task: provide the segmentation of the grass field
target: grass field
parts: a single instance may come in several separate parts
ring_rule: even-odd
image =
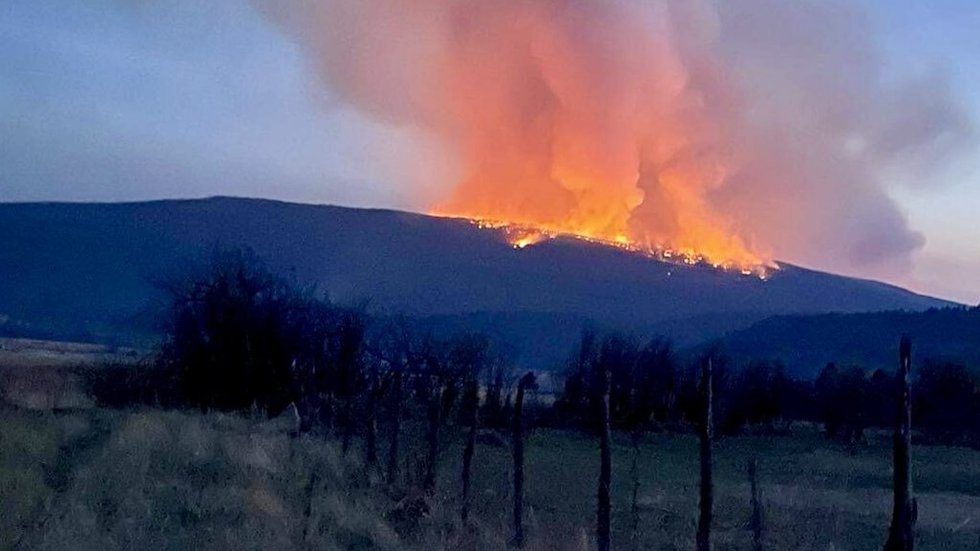
[[[136,363],[150,353],[145,350],[128,347],[114,347],[98,344],[16,338],[0,338],[0,365],[4,368],[59,368],[91,365]]]
[[[389,489],[359,464],[359,447],[344,459],[334,441],[316,437],[289,438],[285,424],[236,416],[154,411],[128,412],[94,409],[69,413],[0,411],[0,547],[31,549],[283,549],[496,549],[505,547],[509,533],[510,451],[503,445],[478,444],[474,476],[474,519],[465,527],[457,519],[461,440],[448,428],[437,494],[427,501],[408,488]],[[886,437],[852,450],[836,446],[815,435],[773,438],[753,437],[726,438],[717,443],[716,549],[750,549],[749,492],[744,466],[751,457],[758,458],[765,510],[767,549],[880,549],[888,523],[890,471]],[[697,490],[696,440],[687,436],[650,435],[640,443],[638,517],[630,512],[632,446],[621,435],[614,450],[613,543],[616,549],[692,549]],[[527,448],[528,549],[590,549],[594,519],[595,474],[599,465],[595,442],[581,434],[541,430],[531,434]],[[918,446],[915,450],[915,488],[919,502],[919,549],[977,549],[980,545],[980,453],[963,449]],[[406,461],[411,471],[420,450],[409,447]],[[429,515],[414,515],[412,504],[425,502]]]

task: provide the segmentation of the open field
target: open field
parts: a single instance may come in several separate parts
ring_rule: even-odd
[[[98,344],[15,338],[0,338],[0,403],[6,402],[22,408],[38,410],[87,408],[94,405],[89,387],[93,378],[92,373],[104,373],[106,365],[119,368],[135,366],[146,360],[150,354],[147,350],[125,347],[114,347]]]
[[[148,355],[147,351],[129,347],[112,347],[100,344],[68,342],[18,338],[0,338],[0,367],[8,368],[57,367],[71,367],[106,364],[129,364],[137,362]]]
[[[491,438],[481,438],[474,466],[474,512],[470,527],[458,522],[460,441],[448,427],[437,494],[426,502],[410,489],[389,489],[359,464],[359,446],[345,460],[332,440],[314,436],[289,437],[287,423],[227,415],[153,411],[131,412],[92,409],[69,413],[0,411],[0,548],[48,549],[201,548],[234,549],[299,548],[350,549],[497,549],[505,546],[509,532],[509,449]],[[815,435],[773,438],[745,437],[722,439],[717,445],[716,549],[750,549],[749,493],[744,466],[751,456],[759,459],[769,549],[875,549],[882,543],[888,523],[890,491],[888,439],[878,439],[853,451],[829,443]],[[640,443],[637,528],[630,510],[632,446],[620,434],[614,451],[613,542],[617,549],[692,549],[697,489],[696,440],[687,436],[650,435]],[[595,474],[599,465],[595,444],[586,435],[541,429],[529,436],[527,473],[529,549],[588,549],[594,520]],[[919,502],[919,549],[977,549],[980,535],[980,452],[957,448],[916,447],[915,452],[915,487]],[[428,515],[413,515],[415,502],[429,507]],[[412,471],[418,450],[409,449],[407,463]]]

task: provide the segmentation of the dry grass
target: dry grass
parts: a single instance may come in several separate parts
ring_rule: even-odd
[[[86,391],[84,377],[81,371],[107,365],[124,366],[135,365],[149,357],[148,351],[131,348],[117,348],[94,344],[24,339],[0,338],[0,403],[6,402],[21,408],[36,410],[91,408],[95,404]]]
[[[54,367],[70,367],[92,365],[136,363],[150,352],[134,348],[114,347],[98,344],[82,343],[16,338],[0,338],[0,367],[9,368]]]
[[[431,498],[409,488],[389,489],[352,458],[343,458],[334,444],[316,436],[288,437],[288,424],[230,415],[152,411],[124,412],[95,409],[59,414],[7,410],[0,413],[0,547],[31,549],[286,549],[450,549],[454,551],[505,548],[509,532],[509,449],[480,443],[474,466],[474,521],[466,527],[457,520],[460,441],[448,435],[437,495]],[[725,439],[717,446],[717,549],[749,549],[749,495],[744,463],[751,457],[759,457],[769,549],[872,549],[880,547],[887,527],[889,470],[887,441],[877,441],[853,452],[813,437],[770,439],[755,437]],[[613,543],[619,549],[692,549],[696,501],[696,441],[687,437],[651,436],[641,443],[639,529],[634,535],[628,501],[630,447],[623,441],[614,448]],[[540,430],[529,437],[527,475],[529,549],[590,549],[594,516],[595,475],[599,466],[596,443],[584,435]],[[980,537],[980,452],[947,448],[916,448],[916,482],[920,513],[919,549],[976,549]]]

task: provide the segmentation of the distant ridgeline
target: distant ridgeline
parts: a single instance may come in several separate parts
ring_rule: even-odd
[[[775,316],[757,323],[747,329],[734,332],[721,340],[722,349],[734,359],[771,359],[783,362],[789,372],[799,376],[812,377],[825,365],[832,362],[842,366],[859,366],[866,369],[884,368],[890,371],[897,365],[896,345],[900,334],[907,333],[914,343],[913,370],[925,362],[949,362],[962,364],[980,370],[980,307],[928,309],[923,312],[893,311],[873,313],[808,315],[804,316]]]
[[[723,340],[734,354],[780,357],[797,374],[811,374],[824,362],[893,364],[892,351],[900,333],[909,331],[917,342],[917,355],[976,358],[979,344],[976,311],[938,311],[925,313],[809,316],[833,312],[858,313],[897,310],[916,312],[956,305],[882,283],[839,276],[784,264],[766,280],[701,266],[676,265],[607,246],[570,239],[553,239],[516,250],[499,230],[483,229],[468,221],[393,211],[296,204],[252,199],[214,198],[210,199],[106,204],[36,203],[0,204],[0,335],[146,345],[156,340],[167,302],[159,284],[179,276],[218,248],[249,247],[274,271],[318,287],[340,303],[368,302],[373,313],[403,313],[436,332],[478,331],[492,337],[524,367],[540,370],[562,368],[584,327],[635,334],[642,339],[662,334],[684,349],[737,332]]]

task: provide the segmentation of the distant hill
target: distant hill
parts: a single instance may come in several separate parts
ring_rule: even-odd
[[[722,340],[724,351],[737,358],[765,358],[781,360],[797,376],[812,377],[827,363],[834,362],[840,365],[857,365],[869,370],[879,368],[894,370],[897,364],[898,337],[905,332],[912,338],[914,363],[920,365],[926,361],[953,361],[980,368],[980,307],[968,308],[929,309],[924,312],[889,312],[854,314],[833,314],[802,316],[778,316],[760,322],[746,329],[732,333]]]
[[[542,362],[587,324],[665,334],[683,343],[694,343],[743,328],[773,315],[927,309],[951,304],[878,282],[848,278],[786,265],[766,281],[706,267],[666,263],[629,252],[572,239],[552,240],[519,250],[508,245],[499,231],[482,229],[466,221],[392,211],[295,204],[255,199],[216,198],[208,199],[105,204],[40,203],[0,204],[0,335],[123,341],[152,338],[161,300],[154,283],[180,273],[217,246],[248,245],[276,271],[294,274],[300,282],[315,282],[338,301],[369,300],[372,308],[426,318],[434,325],[456,323],[506,335],[520,334],[520,353],[529,363]]]

